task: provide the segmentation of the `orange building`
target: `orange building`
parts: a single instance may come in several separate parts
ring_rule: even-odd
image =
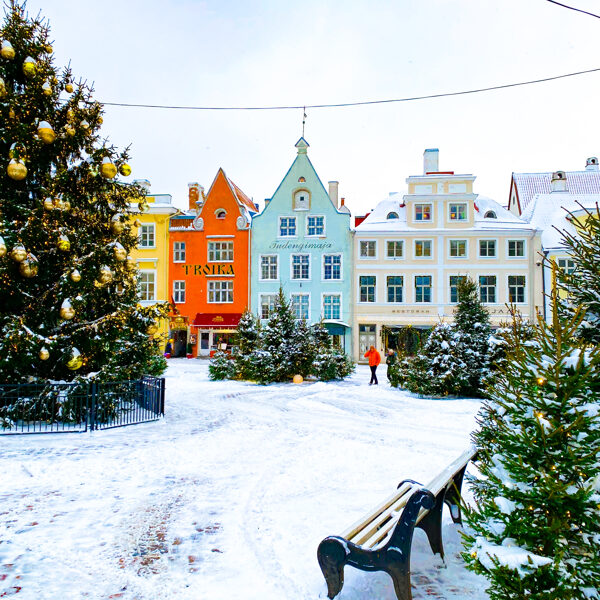
[[[230,346],[241,315],[249,303],[249,276],[250,220],[257,211],[256,205],[226,175],[220,168],[208,193],[197,183],[189,183],[189,210],[170,219],[169,234],[169,283],[172,301],[176,309],[170,320],[170,338],[174,340],[172,356],[208,356],[220,343]]]

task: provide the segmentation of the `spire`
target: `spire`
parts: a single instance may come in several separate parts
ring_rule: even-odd
[[[294,146],[298,149],[297,153],[300,154],[307,154],[307,149],[309,146],[308,142],[307,142],[302,136]]]

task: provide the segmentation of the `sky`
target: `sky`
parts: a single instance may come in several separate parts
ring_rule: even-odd
[[[408,97],[458,91],[554,76],[599,67],[600,20],[541,0],[307,0],[292,2],[285,0],[103,0],[29,0],[29,13],[40,13],[50,21],[56,65],[70,64],[76,76],[94,83],[96,100],[107,102],[201,106],[271,106],[350,102]],[[475,192],[507,204],[511,173],[583,169],[587,157],[600,155],[598,107],[600,72],[535,85],[457,97],[334,109],[308,109],[304,136],[310,145],[309,156],[326,188],[328,180],[340,181],[340,193],[353,214],[364,214],[390,193],[406,191],[406,177],[423,173],[423,149],[440,148],[440,170],[476,174]],[[151,180],[151,192],[172,194],[175,206],[187,208],[187,182],[199,182],[208,190],[219,168],[260,205],[273,194],[295,157],[295,143],[302,134],[303,109],[279,111],[186,111],[106,106],[102,133],[120,148],[131,144],[132,177]],[[597,0],[564,0],[581,9],[600,13]]]

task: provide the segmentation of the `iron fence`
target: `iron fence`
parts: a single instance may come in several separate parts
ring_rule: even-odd
[[[79,432],[107,429],[156,420],[164,415],[165,379],[144,375],[140,380],[117,382],[89,383],[0,384],[0,435],[36,433]]]

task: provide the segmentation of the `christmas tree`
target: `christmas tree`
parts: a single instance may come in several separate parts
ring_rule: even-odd
[[[567,321],[561,321],[557,309],[557,294],[555,290],[552,294],[553,320],[549,325],[540,317],[531,340],[523,342],[516,323],[508,355],[501,374],[479,414],[480,430],[473,436],[478,450],[477,466],[482,476],[471,482],[476,506],[468,508],[465,515],[470,531],[465,537],[465,559],[470,568],[486,576],[490,581],[489,595],[492,600],[581,600],[600,597],[600,421],[600,347],[580,341],[576,335],[585,319],[582,309],[577,309]]]
[[[130,175],[127,151],[120,152],[101,137],[102,108],[92,97],[92,88],[82,81],[76,81],[69,67],[61,71],[54,65],[48,25],[38,18],[30,18],[15,0],[9,0],[0,33],[0,282],[0,382],[68,380],[92,376],[105,380],[135,379],[143,373],[158,374],[166,367],[159,348],[159,340],[151,337],[157,330],[156,319],[167,314],[166,306],[138,307],[135,262],[127,255],[138,243],[131,225],[132,208],[144,205],[143,189],[116,181],[116,174]]]

